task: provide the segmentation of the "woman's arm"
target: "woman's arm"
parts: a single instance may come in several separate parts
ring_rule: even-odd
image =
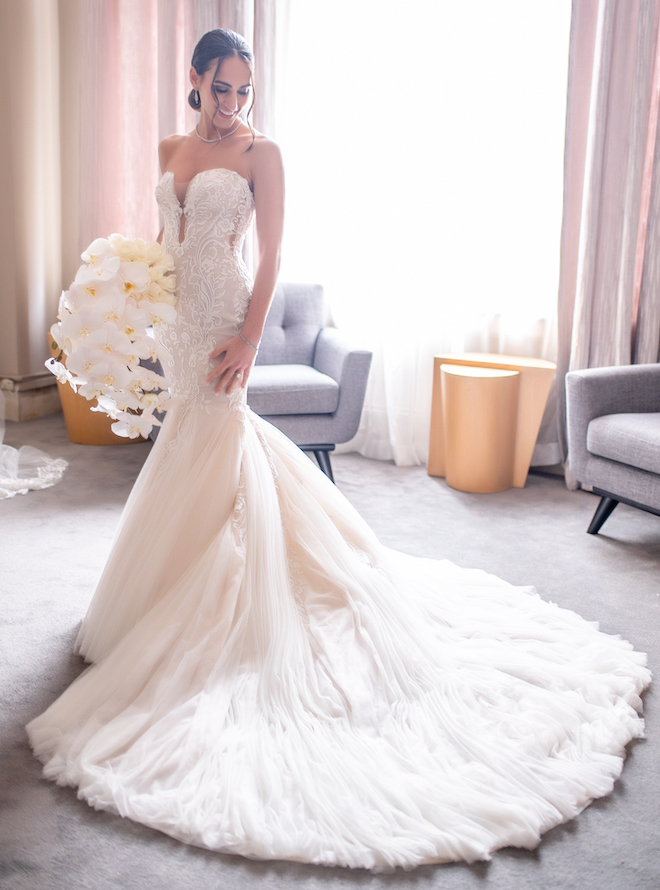
[[[279,267],[284,214],[284,172],[279,147],[273,142],[265,141],[253,147],[252,174],[259,256],[259,261],[248,311],[241,333],[246,340],[255,347],[259,344],[276,284]],[[226,390],[228,394],[238,385],[245,387],[256,356],[256,350],[246,343],[239,335],[221,344],[212,352],[210,358],[215,359],[225,352],[224,356],[208,377],[208,382],[217,382],[216,391]]]
[[[247,339],[256,344],[260,341],[277,280],[280,262],[280,251],[283,232],[284,208],[284,172],[279,147],[270,141],[262,146],[264,150],[255,162],[252,169],[259,259],[249,310],[243,326],[242,333]]]

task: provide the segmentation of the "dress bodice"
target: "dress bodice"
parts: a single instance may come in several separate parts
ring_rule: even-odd
[[[160,329],[158,336],[165,359],[165,372],[173,394],[208,408],[215,396],[206,379],[210,366],[207,355],[221,342],[236,334],[244,322],[252,289],[252,282],[241,253],[244,239],[252,219],[254,204],[249,182],[235,170],[216,168],[199,172],[190,182],[182,205],[176,195],[173,171],[166,172],[158,183],[155,194],[164,222],[163,247],[173,256],[177,281],[176,322]]]
[[[163,216],[165,229],[163,243],[167,250],[174,256],[183,256],[190,247],[190,242],[196,242],[211,237],[218,242],[216,246],[225,246],[231,249],[240,248],[251,221],[253,208],[253,197],[248,181],[236,171],[226,168],[214,168],[197,173],[189,183],[182,205],[176,195],[173,171],[168,171],[163,175],[156,189],[156,198]],[[178,241],[182,214],[185,218],[184,238]]]

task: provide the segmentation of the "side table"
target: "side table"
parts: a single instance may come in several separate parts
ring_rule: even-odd
[[[450,428],[454,424],[444,405],[441,366],[463,366],[473,368],[498,369],[518,372],[518,386],[517,409],[511,420],[513,424],[513,469],[512,486],[522,488],[525,484],[532,456],[555,371],[557,365],[547,360],[505,355],[478,353],[467,353],[459,355],[437,355],[434,359],[431,423],[428,466],[427,471],[429,475],[447,477],[447,445]],[[471,410],[466,402],[465,411]]]

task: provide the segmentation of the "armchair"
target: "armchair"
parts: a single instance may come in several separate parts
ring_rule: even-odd
[[[251,409],[281,430],[303,450],[314,452],[321,469],[334,482],[329,454],[337,444],[348,441],[357,432],[363,405],[372,353],[368,351],[349,348],[337,329],[324,324],[323,289],[319,284],[278,284],[265,326],[258,355],[248,383],[247,400]]]
[[[620,501],[660,516],[660,364],[639,365],[599,368],[570,372],[566,377],[568,453],[569,466],[579,482],[590,485],[601,498],[588,530],[589,534],[596,534]]]

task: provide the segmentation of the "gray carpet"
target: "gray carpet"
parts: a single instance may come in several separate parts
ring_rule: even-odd
[[[144,443],[104,448],[69,444],[60,415],[8,426],[7,445],[33,444],[71,462],[63,481],[53,488],[0,502],[0,554],[1,614],[0,887],[15,890],[110,890],[185,890],[210,887],[226,890],[334,890],[346,887],[463,890],[658,890],[660,886],[660,717],[653,687],[646,696],[647,739],[631,745],[623,775],[611,797],[595,802],[577,819],[548,833],[537,851],[500,850],[489,863],[422,867],[412,872],[378,875],[278,862],[255,862],[190,848],[145,827],[90,808],[71,790],[44,781],[26,743],[24,724],[41,711],[79,674],[83,664],[70,653],[76,632],[109,549],[121,508],[150,446]],[[460,565],[483,568],[517,584],[535,584],[542,596],[600,622],[602,630],[620,633],[649,655],[652,669],[660,657],[660,518],[620,505],[597,538],[584,533],[597,500],[587,493],[568,493],[560,479],[531,474],[525,489],[480,496],[453,491],[441,480],[428,478],[423,468],[401,468],[349,454],[333,458],[338,485],[387,545],[418,555],[449,558]]]

